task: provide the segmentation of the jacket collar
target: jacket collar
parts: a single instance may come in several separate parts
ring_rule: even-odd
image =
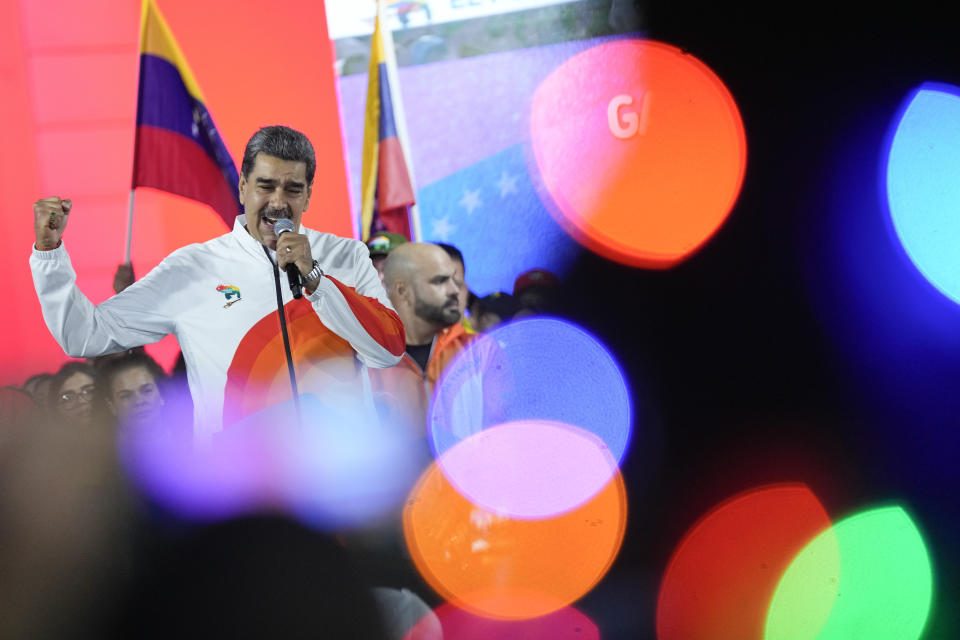
[[[245,214],[241,214],[236,217],[232,233],[234,239],[244,251],[259,260],[264,258],[263,246],[255,239],[250,235],[245,226],[246,222]],[[271,256],[272,259],[276,259]]]
[[[259,260],[264,257],[264,246],[250,235],[246,228],[246,219],[245,214],[239,214],[235,219],[234,226],[231,233],[236,242],[241,246],[244,251]],[[314,232],[301,224],[299,232],[310,237]],[[276,252],[267,248],[271,261],[276,265]]]
[[[463,324],[459,321],[453,325],[444,329],[436,336],[433,350],[431,354],[440,352],[447,348],[450,344],[460,341],[467,341],[472,337],[467,332]]]

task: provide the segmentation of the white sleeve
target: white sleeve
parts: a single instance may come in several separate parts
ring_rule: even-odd
[[[311,293],[309,297],[321,321],[336,334],[349,342],[362,362],[377,369],[396,365],[402,357],[405,350],[405,336],[403,326],[390,301],[369,256],[366,246],[357,241],[356,258],[351,276],[353,282],[342,282],[330,276],[321,277],[317,290]]]
[[[123,291],[98,305],[93,305],[76,285],[76,275],[64,245],[46,252],[33,249],[30,262],[34,282],[47,328],[69,357],[93,357],[155,342],[174,331],[173,320],[166,315],[161,307],[165,294],[157,285],[162,278],[163,264]]]

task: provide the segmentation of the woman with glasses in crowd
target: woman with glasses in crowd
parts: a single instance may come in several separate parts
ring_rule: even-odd
[[[73,361],[65,364],[54,376],[50,385],[50,400],[49,405],[50,413],[56,418],[70,426],[86,427],[91,425],[97,417],[95,400],[97,392],[96,373],[92,367],[84,362]]]

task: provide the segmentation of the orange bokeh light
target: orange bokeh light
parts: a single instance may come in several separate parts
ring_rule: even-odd
[[[701,61],[673,46],[653,41],[632,39],[605,43],[571,58],[544,80],[534,95],[531,117],[531,134],[537,169],[555,207],[547,206],[567,232],[590,250],[627,265],[657,268],[670,267],[693,253],[715,233],[732,209],[742,185],[746,163],[746,140],[742,121],[733,98],[720,79]]]
[[[619,473],[591,500],[575,510],[556,517],[538,520],[517,520],[477,507],[456,491],[434,463],[422,476],[405,507],[403,520],[407,545],[420,573],[439,594],[457,606],[476,615],[503,620],[516,620],[541,616],[563,608],[587,593],[606,573],[618,553],[625,533],[627,505],[624,483]]]

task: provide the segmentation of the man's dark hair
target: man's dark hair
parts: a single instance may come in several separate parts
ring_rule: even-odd
[[[465,275],[466,267],[462,252],[455,246],[445,243],[434,243],[446,252],[450,258],[458,261],[463,265],[464,277]]]
[[[163,370],[155,360],[144,352],[132,352],[118,358],[113,359],[106,363],[100,371],[101,397],[106,398],[112,395],[112,383],[120,374],[131,369],[141,367],[147,370],[153,377],[155,382],[160,385],[167,379]]]
[[[312,184],[316,168],[315,152],[312,144],[304,134],[291,128],[280,125],[274,125],[261,128],[251,137],[246,146],[242,160],[241,173],[247,179],[255,164],[256,156],[260,153],[287,161],[302,162],[306,163],[306,176],[308,185]]]

